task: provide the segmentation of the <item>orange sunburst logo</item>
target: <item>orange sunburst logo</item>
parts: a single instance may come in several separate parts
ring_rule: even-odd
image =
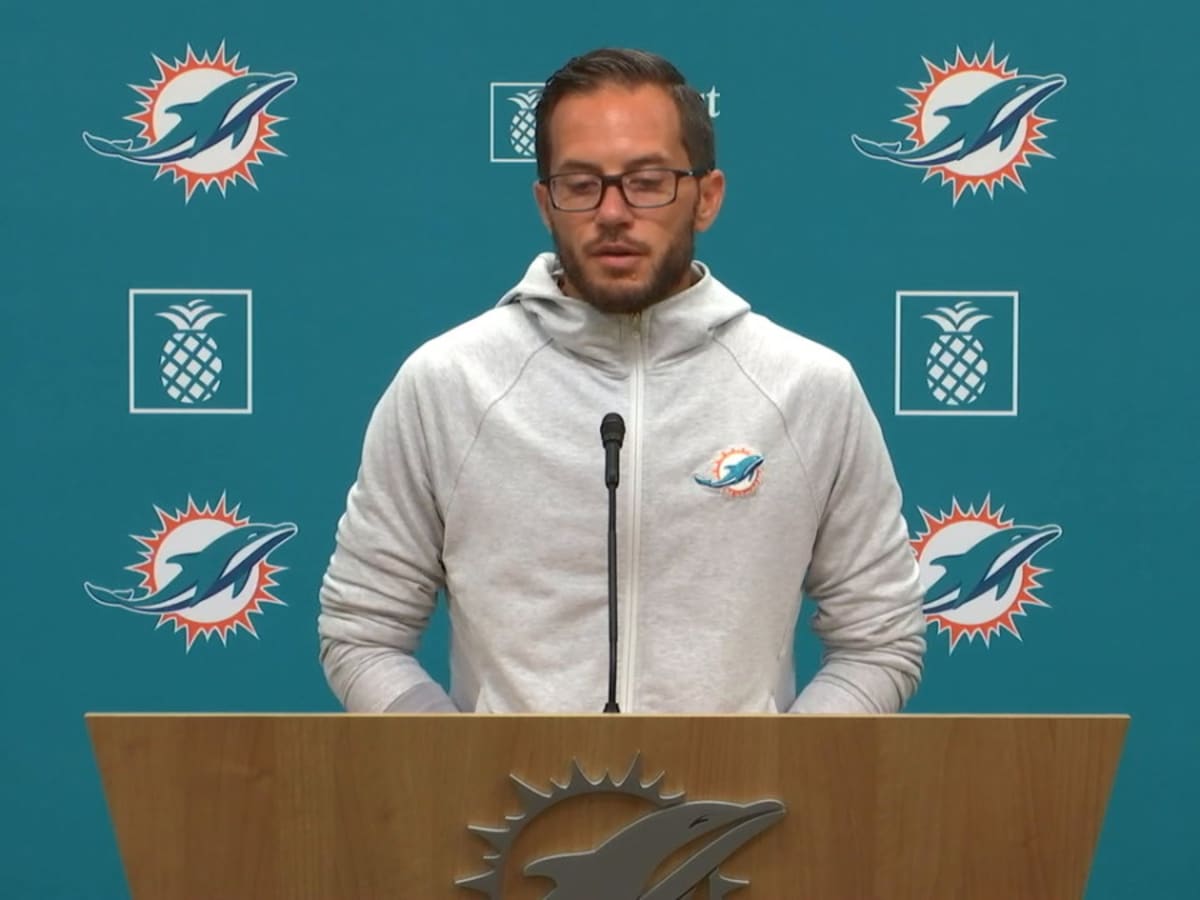
[[[953,498],[950,512],[933,515],[920,508],[925,530],[910,542],[919,564],[921,585],[924,592],[923,607],[927,623],[937,624],[939,634],[948,633],[951,653],[964,635],[970,644],[979,635],[986,646],[1002,630],[1021,640],[1015,617],[1024,616],[1028,607],[1049,607],[1032,592],[1041,586],[1037,578],[1051,570],[1033,565],[1032,558],[1048,544],[1060,537],[1063,529],[1057,525],[1018,525],[1003,516],[1003,506],[993,512],[989,495],[978,511],[972,506],[965,510]]]
[[[184,631],[188,651],[201,634],[207,639],[216,635],[224,645],[229,635],[241,628],[258,637],[251,616],[262,613],[264,604],[286,605],[269,592],[277,583],[272,576],[285,568],[269,563],[267,556],[298,532],[293,523],[272,524],[256,523],[239,514],[239,506],[229,507],[223,494],[217,505],[198,507],[189,495],[186,508],[171,514],[155,506],[159,524],[148,536],[130,535],[143,546],[141,562],[125,567],[142,577],[138,589],[114,590],[85,582],[85,592],[100,604],[158,617],[156,628],[171,623],[176,631]]]
[[[969,188],[973,195],[983,187],[991,198],[997,187],[1009,183],[1025,191],[1020,172],[1036,156],[1054,157],[1038,143],[1047,137],[1041,128],[1056,121],[1036,114],[1041,104],[1066,84],[1066,78],[1058,74],[1045,76],[1023,75],[1008,66],[1008,57],[996,61],[994,45],[982,60],[976,55],[968,60],[958,47],[954,60],[938,65],[923,57],[928,79],[915,88],[899,88],[909,99],[909,114],[892,121],[907,127],[907,149],[902,142],[884,143],[851,136],[855,147],[866,156],[924,170],[924,181],[940,175],[942,185],[951,185],[954,205]]]
[[[258,73],[238,64],[238,53],[228,58],[223,41],[214,55],[197,56],[189,44],[184,59],[169,63],[156,55],[152,56],[159,73],[146,85],[130,85],[140,96],[140,111],[124,117],[141,128],[135,140],[112,140],[84,133],[85,144],[96,153],[155,168],[156,179],[170,173],[174,183],[183,181],[187,202],[200,186],[206,191],[215,186],[223,194],[240,179],[257,188],[250,166],[261,165],[265,154],[286,155],[270,141],[278,136],[273,126],[287,119],[268,113],[268,105],[298,82],[294,73]]]

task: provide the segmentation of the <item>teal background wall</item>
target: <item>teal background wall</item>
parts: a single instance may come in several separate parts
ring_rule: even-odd
[[[989,5],[827,3],[550,5],[527,2],[420,4],[209,3],[177,7],[132,0],[124,4],[3,4],[0,311],[4,486],[0,771],[6,839],[0,844],[1,894],[15,898],[117,898],[128,896],[82,718],[86,711],[319,711],[336,709],[317,663],[317,592],[371,408],[404,357],[426,339],[489,307],[548,243],[529,196],[533,166],[490,162],[490,84],[541,81],[571,55],[606,44],[648,47],[673,59],[700,90],[718,89],[718,157],[729,178],[729,201],[699,255],[759,311],[842,352],[857,368],[892,448],[914,539],[930,515],[991,501],[1019,524],[1057,524],[1063,534],[1038,553],[1041,606],[1017,618],[1020,633],[951,642],[931,624],[925,681],[911,709],[924,712],[1126,712],[1134,716],[1087,897],[1195,897],[1200,713],[1195,701],[1197,452],[1195,222],[1194,10],[1182,3]],[[1023,73],[1065,75],[1068,84],[1043,103],[1044,150],[1012,185],[953,200],[949,186],[855,151],[849,135],[899,142],[906,97],[896,90],[928,79],[923,62],[985,55],[991,46]],[[253,168],[254,182],[192,195],[152,169],[90,152],[80,134],[135,138],[138,93],[157,73],[152,53],[168,61],[215,52],[222,43],[255,71],[296,73],[298,83],[270,103],[279,151]],[[281,570],[253,630],[186,640],[185,631],[93,602],[83,583],[128,589],[159,516],[224,497],[255,521],[295,523],[300,531],[269,556]],[[1017,416],[902,416],[894,409],[897,291],[1014,292],[1019,296]],[[251,347],[254,400],[249,414],[130,413],[130,290],[252,291],[252,340],[223,318],[211,333],[223,348]],[[445,679],[445,620],[437,619],[422,654],[431,671]],[[802,630],[797,643],[802,676],[817,668],[819,647]],[[245,367],[230,361],[229,393]]]

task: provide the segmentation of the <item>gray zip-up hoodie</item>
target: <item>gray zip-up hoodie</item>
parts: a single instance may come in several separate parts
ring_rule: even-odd
[[[607,505],[599,421],[612,410],[626,421],[619,492],[619,703],[625,712],[890,712],[899,710],[920,681],[925,640],[918,572],[900,510],[900,493],[878,424],[848,363],[835,353],[760,317],[701,266],[697,284],[635,316],[610,315],[562,294],[556,282],[556,257],[537,256],[521,282],[492,310],[423,345],[406,361],[375,410],[321,594],[322,659],[331,687],[349,711],[404,709],[403,699],[438,690],[413,656],[442,586],[450,599],[452,700],[460,711],[599,712],[608,684],[606,537]],[[803,591],[817,604],[812,625],[825,647],[822,667],[797,697],[792,648]]]

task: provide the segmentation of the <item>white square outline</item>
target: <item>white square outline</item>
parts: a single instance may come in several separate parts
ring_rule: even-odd
[[[142,288],[129,290],[129,414],[176,414],[247,415],[253,412],[252,372],[253,348],[252,321],[252,289],[169,289]],[[175,408],[140,408],[135,406],[134,386],[135,366],[135,338],[134,315],[135,297],[139,294],[195,295],[237,295],[246,297],[247,385],[246,406],[241,408],[209,408],[197,409]]]
[[[897,290],[896,295],[895,333],[894,410],[895,416],[1018,416],[1019,356],[1019,291],[949,291]],[[1008,410],[979,410],[975,411],[935,410],[905,410],[901,408],[901,301],[903,296],[936,297],[1002,297],[1011,298],[1013,302],[1013,360],[1012,407]]]
[[[536,156],[527,158],[503,158],[495,156],[495,88],[502,87],[544,88],[545,82],[489,82],[489,105],[490,109],[489,118],[490,129],[489,134],[489,160],[493,163],[512,163],[523,164],[536,163]]]

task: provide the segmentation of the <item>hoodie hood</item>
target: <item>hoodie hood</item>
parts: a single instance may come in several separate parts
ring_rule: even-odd
[[[559,288],[557,277],[561,270],[556,254],[548,252],[536,256],[519,283],[501,298],[497,307],[518,304],[533,318],[552,341],[569,352],[612,372],[627,372],[639,348],[635,336],[641,334],[641,350],[649,367],[668,364],[705,346],[718,329],[749,311],[749,304],[714,278],[707,266],[697,261],[692,264],[701,276],[694,285],[634,315],[602,312],[585,301],[567,296]]]

